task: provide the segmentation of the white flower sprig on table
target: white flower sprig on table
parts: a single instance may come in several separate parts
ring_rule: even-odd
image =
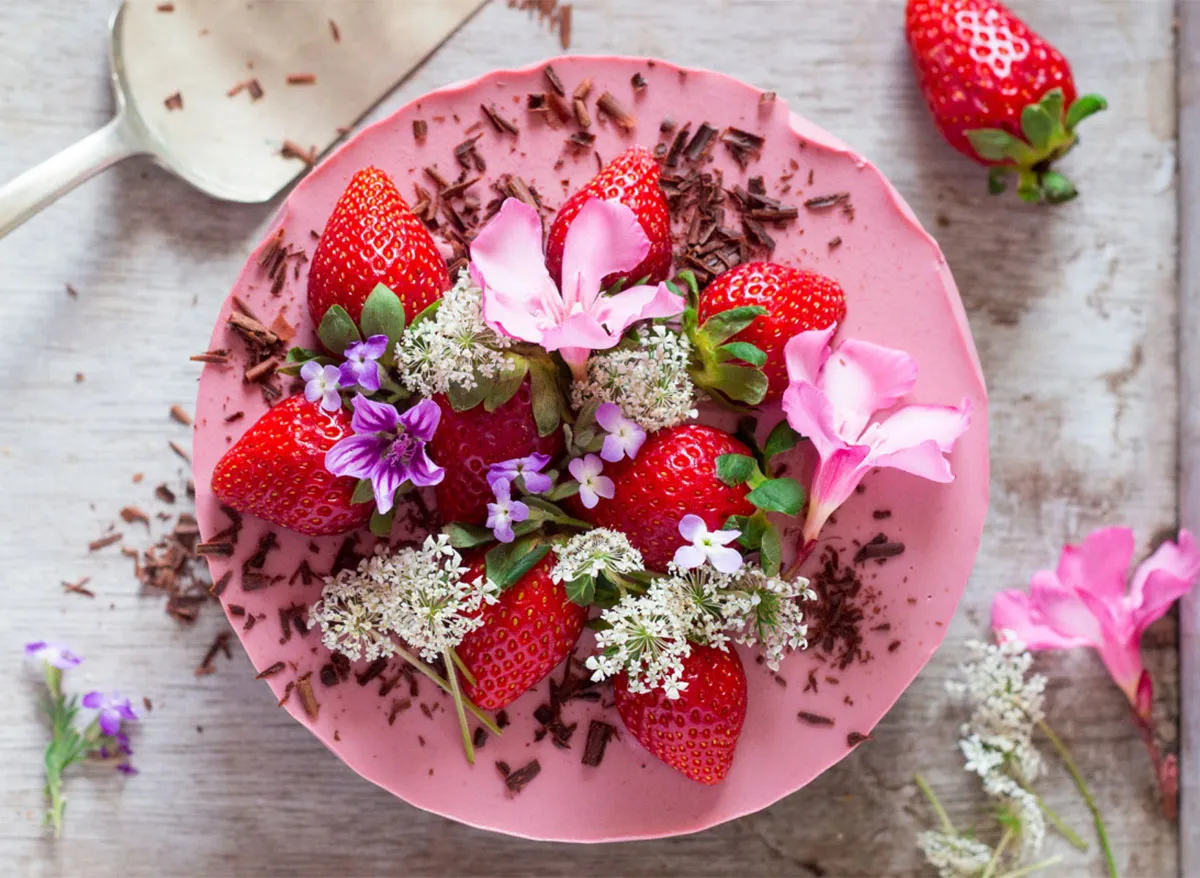
[[[474,750],[464,712],[471,711],[493,732],[500,732],[493,722],[462,696],[457,678],[461,664],[454,652],[465,636],[483,624],[480,609],[496,601],[497,586],[483,574],[473,575],[445,535],[428,536],[420,549],[407,548],[391,553],[382,547],[352,570],[344,570],[327,579],[321,599],[310,608],[310,623],[321,628],[323,645],[354,660],[396,655],[406,660],[454,697],[468,760],[473,762]],[[441,658],[445,664],[446,679],[426,664]],[[415,649],[420,658],[406,651],[398,640]]]

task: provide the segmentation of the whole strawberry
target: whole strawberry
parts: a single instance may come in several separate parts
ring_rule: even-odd
[[[676,699],[669,699],[661,689],[635,695],[628,690],[628,678],[624,673],[614,679],[614,693],[617,710],[628,730],[653,755],[693,780],[710,785],[719,783],[728,773],[746,716],[747,692],[744,668],[736,652],[693,644],[690,655],[685,659],[682,679],[686,686]]]
[[[993,168],[989,182],[992,193],[1004,191],[1006,174],[1018,173],[1018,193],[1025,201],[1059,203],[1078,195],[1073,184],[1050,166],[1077,143],[1076,125],[1108,105],[1098,94],[1078,97],[1070,67],[1063,55],[997,0],[907,0],[906,33],[915,61],[920,86],[939,128],[949,143],[965,155]]]
[[[390,178],[380,169],[371,166],[356,173],[332,212],[313,255],[308,280],[308,303],[313,322],[318,325],[330,306],[341,305],[357,323],[365,301],[377,284],[386,285],[400,298],[409,320],[439,298],[451,286],[446,264],[425,226],[413,213]]]
[[[481,614],[484,624],[465,636],[456,651],[476,682],[465,681],[464,689],[467,698],[484,710],[497,710],[506,707],[543,679],[571,653],[587,621],[588,609],[568,600],[565,588],[551,579],[555,555],[549,554],[502,594],[495,604],[485,605]],[[483,562],[475,564],[470,578],[482,574]]]
[[[647,440],[635,459],[605,466],[605,475],[613,479],[615,492],[611,500],[602,499],[593,509],[576,508],[577,514],[597,526],[621,531],[642,554],[647,568],[662,571],[672,559],[676,549],[684,543],[678,529],[680,520],[690,512],[702,517],[710,530],[720,530],[730,515],[751,515],[755,509],[746,497],[750,489],[744,484],[732,488],[717,478],[716,459],[724,454],[751,454],[750,450],[741,442],[723,431],[705,425],[685,424],[654,433]]]
[[[732,341],[753,344],[767,356],[762,370],[768,378],[769,388],[763,401],[767,403],[778,401],[789,384],[783,350],[792,336],[805,331],[823,329],[842,321],[846,312],[845,294],[837,282],[820,274],[773,263],[755,262],[738,265],[715,278],[701,295],[698,313],[701,323],[720,312],[743,306],[760,306],[766,308],[767,314],[756,317],[749,326],[732,336]]]
[[[659,185],[661,169],[651,153],[643,147],[631,147],[604,166],[597,175],[569,198],[559,209],[550,230],[546,252],[548,270],[556,282],[561,284],[564,246],[568,229],[588,199],[616,200],[632,209],[650,242],[650,249],[645,259],[625,275],[611,275],[602,281],[606,287],[623,278],[630,284],[647,277],[649,283],[656,283],[668,277],[672,260],[669,211],[666,198]]]
[[[334,476],[325,469],[325,455],[336,442],[352,434],[350,415],[342,407],[330,413],[299,395],[290,397],[266,412],[217,463],[210,482],[216,499],[240,512],[251,514],[288,529],[311,536],[342,534],[362,526],[370,517],[374,505],[350,503],[356,484],[355,479]]]
[[[442,411],[442,420],[429,447],[433,457],[446,469],[445,478],[435,489],[441,521],[482,524],[487,518],[487,505],[495,497],[487,480],[488,469],[493,464],[530,455],[536,452],[556,457],[564,452],[563,436],[560,430],[543,437],[539,436],[533,414],[530,384],[528,379],[514,396],[490,413],[482,404],[465,411],[455,411],[445,397],[434,398]]]

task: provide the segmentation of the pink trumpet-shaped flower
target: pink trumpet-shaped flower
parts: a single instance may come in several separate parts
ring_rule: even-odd
[[[481,289],[484,321],[503,335],[540,345],[548,351],[558,351],[577,378],[585,376],[584,365],[591,351],[615,347],[628,327],[639,320],[676,316],[684,310],[684,301],[664,284],[632,286],[614,295],[603,295],[602,278],[634,269],[649,251],[650,242],[632,210],[619,202],[594,199],[586,202],[570,227],[565,240],[561,291],[546,269],[540,217],[535,209],[510,197],[470,246],[470,276]]]
[[[891,408],[914,388],[917,372],[916,362],[905,352],[850,338],[833,350],[829,344],[837,326],[799,333],[788,342],[785,352],[789,383],[782,402],[788,423],[811,442],[819,455],[803,535],[805,546],[810,546],[831,514],[849,498],[864,476],[874,468],[894,468],[937,482],[951,482],[954,476],[946,456],[969,425],[972,407],[968,398],[958,407],[907,404],[883,420],[871,421],[877,413]]]

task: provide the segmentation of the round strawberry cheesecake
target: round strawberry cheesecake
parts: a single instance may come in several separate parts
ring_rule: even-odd
[[[434,91],[355,136],[295,187],[217,317],[198,396],[194,460],[198,516],[216,593],[260,675],[286,710],[358,773],[413,805],[471,825],[529,838],[582,842],[651,838],[696,831],[758,810],[799,789],[861,745],[941,643],[975,560],[988,502],[987,394],[959,297],[941,252],[887,180],[851,148],[788,109],[782,99],[719,74],[646,59],[572,56]]]

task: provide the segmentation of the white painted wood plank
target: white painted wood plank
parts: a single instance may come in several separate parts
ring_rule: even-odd
[[[0,426],[0,555],[8,599],[0,626],[0,654],[11,656],[33,635],[66,639],[87,653],[90,685],[121,685],[153,697],[155,710],[137,738],[141,776],[128,780],[88,772],[73,781],[66,838],[52,845],[38,827],[41,731],[30,687],[18,685],[0,732],[0,863],[18,875],[640,874],[925,875],[911,839],[932,820],[910,781],[916,769],[929,776],[962,826],[984,819],[986,806],[962,771],[953,743],[959,716],[942,693],[965,639],[984,633],[991,595],[1053,561],[1059,546],[1097,525],[1124,521],[1136,527],[1142,547],[1176,520],[1174,68],[1171,0],[1014,0],[1013,4],[1071,55],[1082,87],[1106,92],[1114,109],[1088,123],[1087,141],[1067,165],[1086,193],[1078,203],[1050,212],[985,197],[981,173],[939,141],[914,90],[901,30],[902,0],[697,0],[648,4],[630,0],[577,0],[576,50],[652,54],[720,70],[777,91],[799,110],[853,143],[888,173],[941,242],[963,290],[993,398],[993,509],[976,573],[943,652],[864,747],[805,791],[762,813],[695,837],[587,850],[538,845],[481,833],[418,812],[363,783],[279,710],[240,654],[209,678],[190,674],[222,622],[211,612],[193,629],[179,629],[155,600],[138,597],[125,560],[111,548],[90,556],[83,549],[129,501],[152,507],[151,487],[181,471],[164,442],[187,432],[166,419],[170,403],[191,403],[197,371],[185,358],[206,344],[212,317],[270,209],[215,204],[147,164],[128,164],[89,184],[0,244],[0,374],[6,377]],[[103,27],[111,0],[6,3],[0,23],[0,175],[5,180],[102,123],[109,113]],[[1148,766],[1119,694],[1091,655],[1051,657],[1051,712],[1098,792],[1125,875],[1170,875],[1177,871],[1176,835],[1159,817]],[[554,54],[556,41],[496,2],[452,41],[388,106],[443,83]],[[1164,731],[1173,739],[1178,691],[1174,628],[1164,622],[1146,640]],[[1049,802],[1086,836],[1088,817],[1060,771],[1044,785]],[[1096,850],[1084,856],[1054,840],[1064,875],[1102,874]],[[97,601],[61,595],[58,582],[91,574]]]

